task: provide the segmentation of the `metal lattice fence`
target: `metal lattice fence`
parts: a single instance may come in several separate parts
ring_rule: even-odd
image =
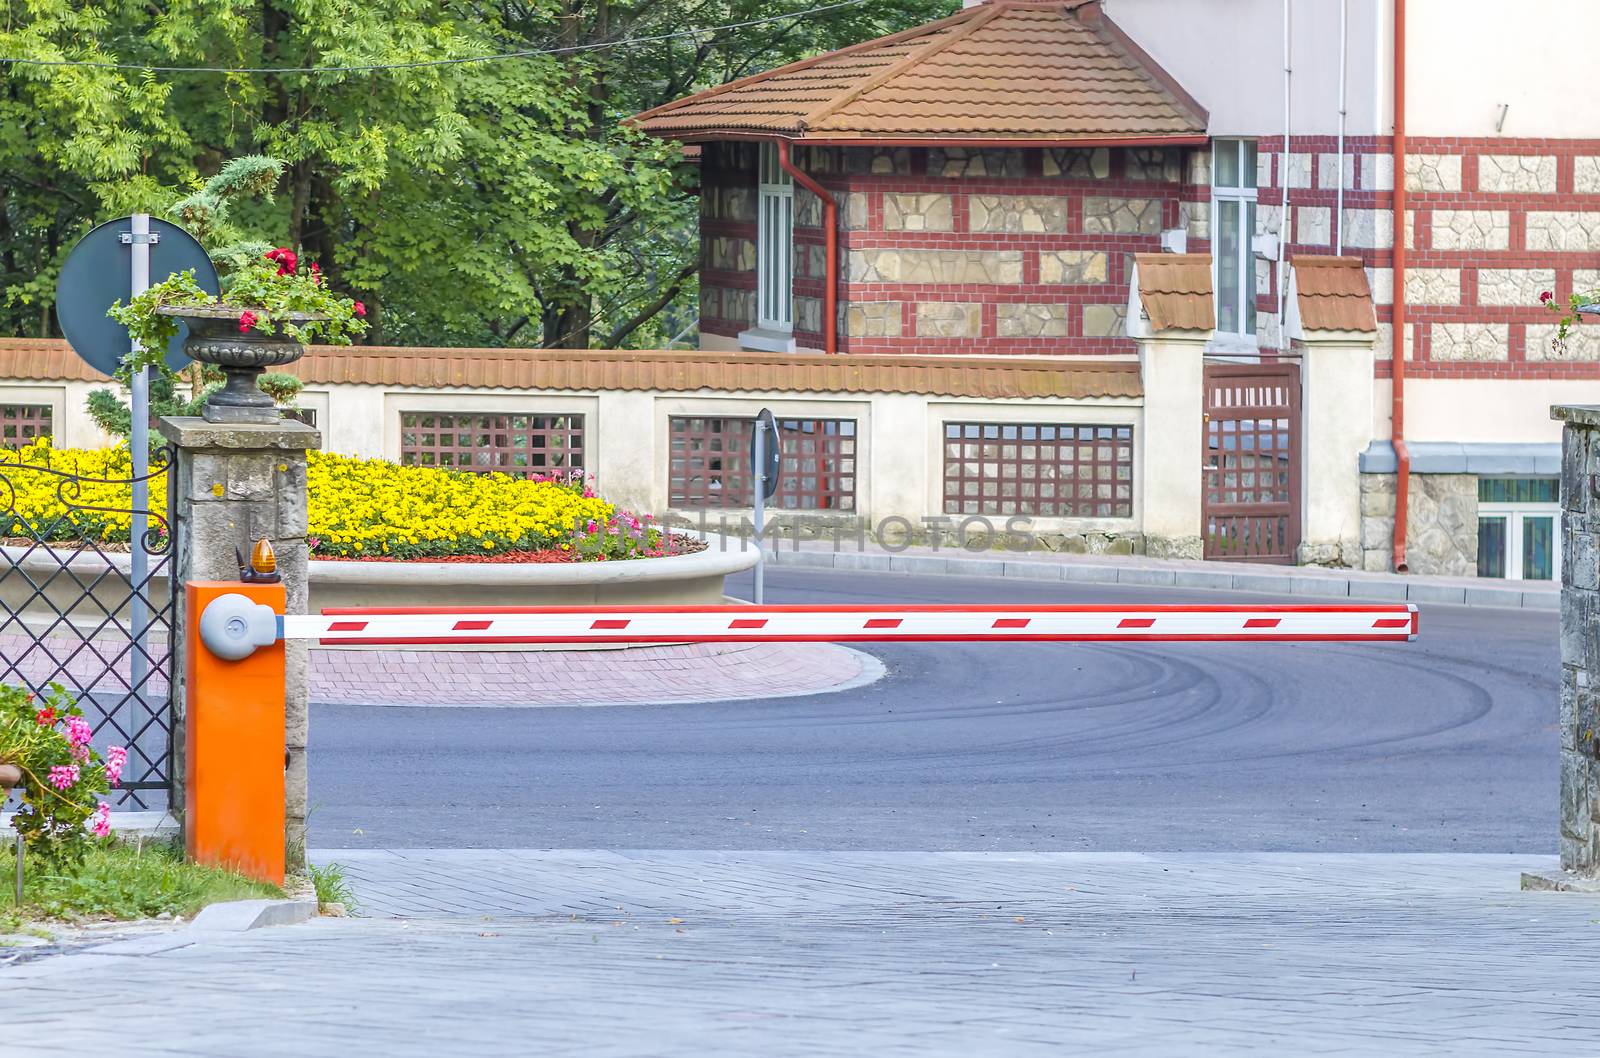
[[[95,748],[124,745],[130,754],[119,789],[113,791],[112,806],[121,809],[165,809],[170,784],[173,600],[167,586],[176,548],[168,511],[146,510],[149,575],[137,584],[134,580],[126,524],[136,513],[128,502],[105,499],[131,493],[135,477],[89,477],[47,465],[0,462],[0,683],[25,686],[37,694],[56,684],[75,697],[95,730]],[[174,453],[169,448],[153,455],[146,482],[169,484]]]

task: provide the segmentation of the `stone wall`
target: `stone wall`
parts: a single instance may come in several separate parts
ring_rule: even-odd
[[[1159,250],[1161,231],[1187,224],[1195,252],[1208,249],[1209,152],[1170,148],[1128,149],[831,148],[798,150],[796,161],[834,193],[839,206],[841,288],[838,308],[841,352],[1068,355],[1133,352],[1133,344],[1122,335],[1130,254]]]
[[[1405,224],[1394,224],[1392,142],[1379,136],[1347,139],[1345,165],[1339,166],[1334,137],[1293,137],[1286,174],[1280,158],[1281,135],[1258,139],[1259,231],[1280,234],[1285,183],[1295,222],[1288,253],[1330,253],[1341,229],[1346,253],[1360,256],[1367,265],[1379,316],[1378,377],[1392,374],[1393,247],[1397,231],[1407,247],[1407,374],[1415,378],[1600,378],[1600,341],[1580,329],[1575,339],[1556,347],[1550,315],[1539,306],[1540,293],[1549,291],[1562,303],[1571,291],[1589,291],[1600,282],[1600,140],[1409,137],[1404,177],[1408,208]],[[1263,335],[1275,335],[1278,268],[1262,261],[1257,305]],[[1345,191],[1342,217],[1334,208],[1341,183]]]
[[[1593,878],[1600,873],[1600,500],[1593,485],[1600,470],[1600,408],[1556,408],[1556,414],[1568,420],[1563,432],[1562,515],[1562,571],[1559,844],[1562,870]]]
[[[1425,575],[1477,576],[1477,476],[1465,474],[1411,474],[1408,480],[1408,498],[1406,558],[1410,573]],[[1392,572],[1393,521],[1396,505],[1396,476],[1392,474],[1361,474],[1361,568],[1375,572]]]

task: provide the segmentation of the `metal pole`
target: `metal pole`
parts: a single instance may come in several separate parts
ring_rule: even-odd
[[[24,899],[24,876],[25,848],[22,835],[20,831],[15,835],[15,873],[14,892],[15,904],[20,908]]]
[[[132,373],[130,385],[131,428],[129,440],[133,482],[132,487],[130,541],[132,592],[130,614],[135,647],[131,659],[131,685],[136,698],[142,702],[148,671],[148,610],[144,594],[149,580],[149,558],[143,543],[147,529],[149,453],[149,368],[143,368]],[[130,297],[138,297],[150,287],[150,215],[136,212],[132,217]],[[136,356],[140,350],[135,342],[131,351]]]
[[[757,418],[755,422],[754,459],[756,469],[753,507],[755,536],[758,555],[754,573],[754,604],[761,605],[764,600],[764,500],[766,477],[765,469],[766,453],[765,418]]]

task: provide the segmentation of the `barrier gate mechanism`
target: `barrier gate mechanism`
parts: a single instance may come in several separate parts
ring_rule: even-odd
[[[188,612],[201,615],[189,634],[189,805],[186,839],[191,857],[280,882],[283,874],[283,781],[284,641],[366,646],[744,642],[846,642],[1027,641],[1154,642],[1409,641],[1418,635],[1418,612],[1414,604],[1048,606],[946,605],[535,607],[340,609],[313,615],[284,615],[282,585],[207,582],[187,584]]]

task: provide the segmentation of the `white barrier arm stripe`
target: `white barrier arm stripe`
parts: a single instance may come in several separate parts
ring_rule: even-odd
[[[1407,606],[1247,608],[938,608],[720,608],[694,609],[370,612],[285,617],[284,637],[348,644],[721,641],[1062,640],[1307,640],[1408,640],[1417,634],[1416,608]]]

